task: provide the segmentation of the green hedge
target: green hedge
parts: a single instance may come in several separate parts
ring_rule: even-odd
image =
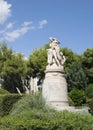
[[[93,128],[93,117],[87,115],[71,113],[67,111],[59,112],[51,112],[49,113],[31,110],[31,111],[28,112],[23,115],[15,116],[9,116],[5,117],[0,120],[0,130],[92,130]]]
[[[16,94],[9,94],[7,95],[0,95],[0,116],[3,116],[8,115],[12,108],[14,103],[18,101],[21,97],[20,95]]]
[[[66,111],[58,111],[51,109],[45,105],[44,101],[41,95],[25,95],[27,96],[23,96],[22,99],[15,103],[12,110],[9,115],[5,116],[4,117],[0,119],[0,130],[92,130],[93,128],[93,118],[91,115],[87,115],[75,113],[73,113]]]

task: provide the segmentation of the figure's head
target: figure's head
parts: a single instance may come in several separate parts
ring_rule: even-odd
[[[51,37],[49,38],[50,42],[56,42],[57,44],[61,43],[55,38]]]

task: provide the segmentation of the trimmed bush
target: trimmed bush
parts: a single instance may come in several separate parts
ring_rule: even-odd
[[[4,95],[0,96],[0,116],[3,116],[8,115],[12,108],[14,103],[18,101],[21,97],[20,95],[16,94],[7,94],[9,95]]]
[[[93,128],[93,117],[91,115],[87,115],[81,114],[73,113],[66,111],[56,111],[47,107],[41,95],[27,95],[29,96],[25,96],[17,102],[15,104],[10,115],[4,117],[0,119],[0,130],[92,130]]]
[[[73,89],[69,92],[69,96],[72,100],[74,102],[75,106],[80,106],[86,102],[86,99],[83,91],[75,88]]]
[[[89,115],[78,114],[67,112],[69,111],[58,112],[54,111],[53,113],[53,111],[49,113],[47,112],[34,111],[30,110],[29,113],[25,113],[24,115],[14,116],[9,116],[5,117],[0,120],[0,130],[92,130],[93,128],[93,117],[92,117]]]

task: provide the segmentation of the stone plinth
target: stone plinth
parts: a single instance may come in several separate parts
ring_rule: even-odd
[[[67,85],[65,77],[65,74],[62,67],[61,68],[59,67],[54,66],[54,68],[52,65],[52,68],[47,66],[45,73],[45,77],[43,85],[43,89],[42,91],[43,97],[44,97],[47,104],[56,108],[57,107],[67,107],[69,106],[68,102],[67,93]]]

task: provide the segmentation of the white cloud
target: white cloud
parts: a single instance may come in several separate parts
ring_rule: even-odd
[[[7,24],[6,29],[11,29],[13,26],[15,24],[11,22]]]
[[[28,26],[32,24],[34,22],[30,21],[27,21],[23,23],[23,26]]]
[[[44,28],[42,27],[48,23],[47,20],[41,20],[43,21],[39,21],[39,27],[37,28],[41,29]]]
[[[30,30],[32,30],[37,29],[35,30],[40,29],[42,29],[43,28],[46,23],[47,25],[47,20],[43,20],[39,22],[39,27],[37,27],[35,26],[34,28],[33,23],[32,21],[28,21],[22,22],[24,23],[20,25],[19,28],[15,29],[14,28],[14,24],[16,24],[11,22],[7,24],[3,30],[0,30],[0,41],[5,40],[10,42],[14,42],[15,40],[19,38],[25,34]]]
[[[29,31],[29,30],[31,30],[35,28],[33,26],[29,26],[31,24],[31,22],[26,22],[26,23],[25,22],[22,24],[22,27],[20,27],[19,29],[15,29],[16,30],[10,31],[9,33],[8,31],[4,35],[6,36],[4,36],[7,41],[14,41]],[[24,24],[25,23],[25,24]]]
[[[14,23],[10,22],[10,24],[9,22],[3,30],[0,30],[0,34],[5,34],[3,33],[7,32],[7,30],[11,29],[13,27]]]
[[[0,0],[0,24],[4,23],[6,20],[11,14],[11,8],[10,10],[11,4],[9,4],[4,0]]]
[[[5,31],[6,30],[0,30],[0,34],[3,34]]]

